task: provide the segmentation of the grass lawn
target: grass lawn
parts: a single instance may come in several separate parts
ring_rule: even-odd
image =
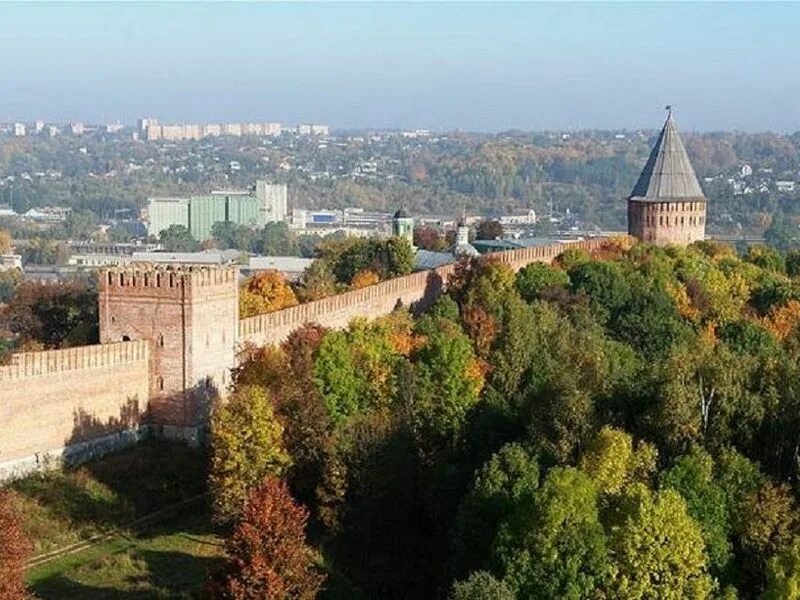
[[[218,535],[211,523],[206,498],[206,453],[182,445],[158,441],[148,441],[136,447],[74,469],[37,474],[13,482],[9,485],[18,495],[20,520],[34,547],[34,556],[57,550],[101,533],[114,532],[113,537],[86,549],[31,568],[26,576],[31,590],[39,599],[152,598],[191,598],[201,590],[209,570],[219,563],[222,552]],[[132,525],[134,521],[188,500],[154,521]]]
[[[60,558],[31,569],[27,578],[31,590],[40,600],[166,598],[195,598],[201,591],[208,572],[219,563],[221,555],[221,541],[210,525],[207,511],[195,508],[188,510],[165,523],[143,532],[106,541],[83,551]]]

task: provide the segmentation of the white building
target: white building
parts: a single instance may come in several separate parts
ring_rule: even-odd
[[[281,222],[286,220],[288,215],[288,194],[286,184],[271,184],[259,179],[256,183],[256,196],[262,205],[265,212],[265,222]]]
[[[74,135],[83,135],[85,131],[84,123],[80,122],[74,122],[70,124],[70,132]]]
[[[14,136],[19,137],[24,137],[26,134],[26,127],[24,123],[17,122],[13,124],[12,132]]]
[[[504,215],[499,218],[499,222],[503,225],[533,225],[537,223],[537,215],[533,209],[527,209],[525,210],[515,211],[510,215]]]

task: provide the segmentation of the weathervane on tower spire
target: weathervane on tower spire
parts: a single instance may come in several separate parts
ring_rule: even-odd
[[[668,104],[668,105],[665,106],[665,110],[666,110],[668,114],[668,118],[672,116],[672,112],[673,106]]]

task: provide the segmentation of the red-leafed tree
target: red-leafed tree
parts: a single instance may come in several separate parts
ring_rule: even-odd
[[[306,544],[304,532],[308,515],[307,511],[293,500],[285,483],[275,477],[267,477],[262,484],[251,493],[239,522],[230,538],[226,542],[227,553],[230,558],[226,573],[209,586],[213,597],[237,600],[301,600],[314,598],[325,579],[314,565],[314,551]]]
[[[29,542],[21,528],[15,505],[15,497],[12,492],[0,490],[0,600],[18,600],[26,597],[24,580],[25,566],[31,547]]]

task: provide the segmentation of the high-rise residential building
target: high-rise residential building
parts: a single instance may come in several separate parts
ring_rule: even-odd
[[[202,136],[201,126],[196,124],[184,124],[182,127],[182,139],[191,139],[196,140],[201,138]]]
[[[14,136],[18,137],[22,137],[26,135],[26,127],[24,123],[17,122],[13,124],[12,132]]]
[[[153,123],[147,125],[146,132],[146,140],[158,140],[162,138],[162,129],[161,125]]]
[[[222,126],[223,134],[225,135],[238,136],[242,136],[242,128],[241,124],[235,123],[227,123]]]
[[[107,133],[116,133],[124,129],[124,125],[118,121],[113,123],[106,123],[105,129]]]
[[[258,136],[262,135],[262,128],[261,124],[255,123],[246,123],[242,125],[242,131],[244,135],[249,135]]]
[[[280,123],[264,123],[262,126],[263,135],[272,136],[280,136],[282,132],[282,128]]]
[[[327,125],[317,124],[302,124],[297,126],[297,133],[300,135],[329,135],[329,128]]]
[[[84,124],[81,122],[74,122],[70,124],[70,132],[74,135],[83,135],[85,130]]]
[[[52,138],[59,134],[59,130],[57,126],[53,125],[49,125],[48,127],[47,125],[47,132],[48,136]]]
[[[34,124],[34,129],[36,134],[41,134],[44,129],[45,125],[44,121],[40,120],[36,120]]]
[[[220,124],[206,124],[203,128],[203,137],[219,137],[222,133],[222,128]]]
[[[161,139],[168,140],[179,140],[183,138],[184,127],[181,125],[161,125]]]
[[[158,125],[158,120],[150,117],[144,117],[137,119],[137,129],[141,132],[146,133],[148,129],[151,125]]]

